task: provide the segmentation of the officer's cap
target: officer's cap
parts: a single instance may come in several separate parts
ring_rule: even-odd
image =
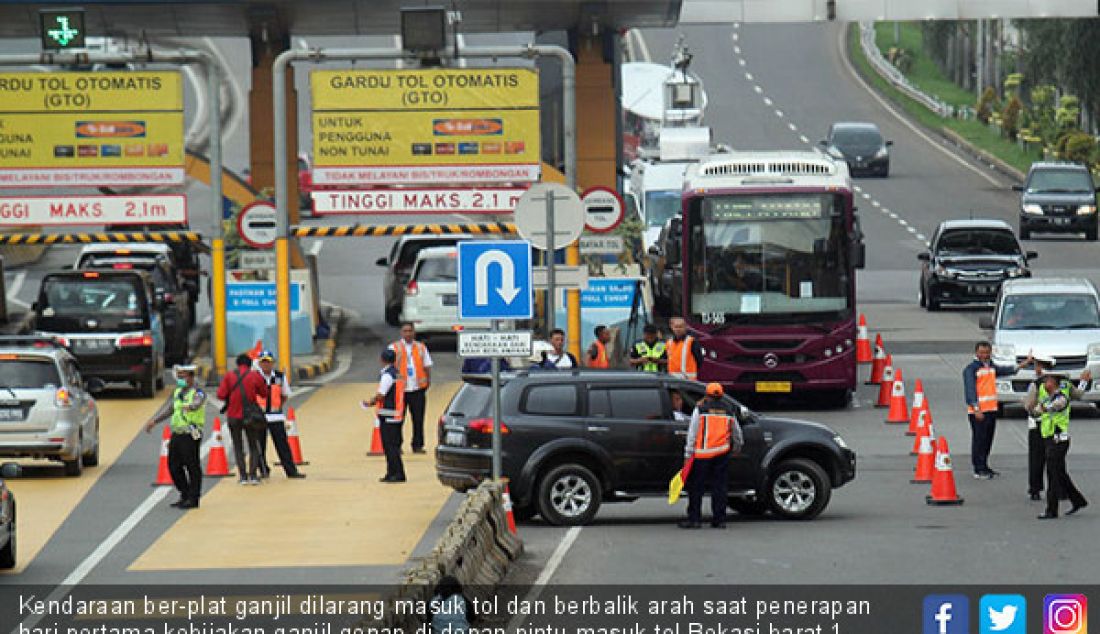
[[[193,364],[178,364],[173,367],[176,374],[184,373],[188,373],[193,375],[198,371],[197,365]]]
[[[258,357],[258,361],[274,361],[274,354],[269,350],[263,350]]]

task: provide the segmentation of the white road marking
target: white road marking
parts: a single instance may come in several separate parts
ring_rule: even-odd
[[[783,111],[776,109],[775,112],[776,116],[783,119],[784,115]]]
[[[18,294],[24,283],[28,272],[24,269],[18,272],[14,277],[10,285],[8,286],[6,295],[9,300]]]
[[[788,128],[793,132],[797,132],[797,126],[793,123],[788,123]]]
[[[877,207],[876,208],[881,206],[879,202],[876,200],[872,200],[871,204],[872,204],[873,207]]]
[[[741,53],[741,49],[740,47],[735,45],[733,49],[735,53],[735,54],[740,55]]]
[[[862,190],[861,186],[857,185],[853,187],[854,191],[858,193],[858,192],[862,192]]]
[[[800,135],[800,140],[805,144],[810,144],[810,140],[804,135]]]
[[[754,85],[754,90],[757,94],[761,94],[763,93],[763,89],[758,85],[756,85],[755,87]]]
[[[917,232],[917,231],[914,227],[910,226],[907,226],[907,231],[910,233],[915,235]]]
[[[773,101],[768,97],[764,97],[763,100],[765,104],[765,105],[769,106],[769,107],[773,105]]]
[[[896,220],[899,219],[899,215],[893,212],[889,212],[888,214],[891,218]]]
[[[920,233],[917,233],[915,237],[919,240],[923,242],[927,241],[926,236]]]
[[[870,194],[865,192],[861,192],[861,196],[865,199],[869,200],[871,199],[871,195]]]
[[[532,603],[537,599],[561,563],[570,548],[580,534],[582,527],[575,526],[568,529],[560,542],[535,581],[525,600]],[[508,631],[516,631],[523,623],[524,615],[518,613],[509,624]]]
[[[320,239],[313,243],[310,249],[309,254],[313,256],[319,256],[324,244],[324,240]]]
[[[754,80],[754,76],[749,72],[745,72],[745,76],[746,80],[750,81],[750,82]]]
[[[899,218],[898,221],[902,226],[909,226],[907,221],[903,218]]]
[[[1002,183],[947,149],[926,134],[897,111],[859,76],[847,57],[846,44],[846,29],[841,29],[839,33],[838,44],[841,59],[849,73],[859,85],[863,87],[882,107],[916,135],[938,150],[966,168],[980,176],[988,182],[997,187],[1005,187]]]
[[[743,59],[738,59],[738,61],[739,65],[743,67],[746,65],[746,61]]]

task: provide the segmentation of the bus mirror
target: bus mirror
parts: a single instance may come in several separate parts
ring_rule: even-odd
[[[861,269],[865,267],[866,248],[864,242],[858,242],[851,245],[851,252],[850,257],[853,267],[856,268]]]

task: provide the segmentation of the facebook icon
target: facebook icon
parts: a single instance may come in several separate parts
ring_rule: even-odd
[[[927,595],[923,603],[923,634],[969,634],[969,598],[964,595]]]

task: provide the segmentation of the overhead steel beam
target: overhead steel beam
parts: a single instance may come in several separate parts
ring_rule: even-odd
[[[680,17],[680,24],[705,23],[739,23],[820,22],[827,21],[830,11],[829,5],[834,4],[835,21],[882,21],[950,20],[992,18],[1054,18],[1097,17],[1099,5],[1093,0],[924,0],[917,2],[910,0],[784,0],[692,0],[684,4]]]

